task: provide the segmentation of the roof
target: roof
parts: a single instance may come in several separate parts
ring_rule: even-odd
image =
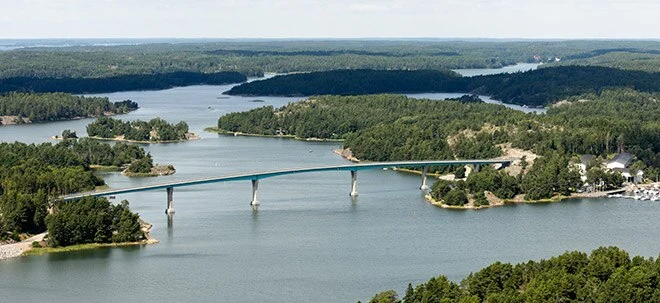
[[[625,152],[617,155],[610,161],[607,163],[619,163],[624,165],[625,166],[626,166],[632,161],[633,155],[629,153],[625,153]]]
[[[587,165],[595,158],[595,156],[590,154],[580,155],[580,162],[586,166]]]

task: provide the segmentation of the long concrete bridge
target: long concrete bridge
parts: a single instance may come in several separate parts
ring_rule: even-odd
[[[192,186],[212,183],[236,181],[246,181],[248,180],[252,182],[252,199],[250,203],[254,208],[260,204],[257,196],[258,190],[259,180],[267,178],[285,175],[316,172],[335,171],[349,171],[351,175],[351,190],[349,196],[354,197],[358,195],[357,188],[357,172],[361,170],[391,168],[422,168],[422,179],[420,188],[423,190],[428,190],[427,181],[427,176],[428,168],[432,166],[447,166],[472,165],[478,168],[483,165],[500,164],[500,168],[509,166],[515,159],[493,159],[491,160],[451,160],[429,161],[413,161],[379,162],[316,167],[296,168],[228,175],[213,177],[171,182],[128,188],[89,192],[74,194],[60,197],[66,201],[79,199],[88,196],[111,196],[119,194],[165,189],[167,193],[167,204],[166,213],[170,214],[174,213],[173,202],[173,191],[175,187]]]

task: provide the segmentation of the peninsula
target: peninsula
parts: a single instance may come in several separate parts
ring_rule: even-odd
[[[138,104],[130,100],[115,102],[110,102],[108,98],[102,97],[85,97],[62,93],[26,93],[15,92],[1,95],[0,96],[0,125],[19,124],[24,124],[79,119],[84,118],[109,116],[123,114],[138,109]]]

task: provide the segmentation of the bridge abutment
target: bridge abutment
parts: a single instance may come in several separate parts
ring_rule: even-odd
[[[174,188],[172,187],[168,187],[167,189],[166,187],[167,195],[167,207],[165,211],[166,214],[174,214],[175,212],[173,206],[173,192]]]

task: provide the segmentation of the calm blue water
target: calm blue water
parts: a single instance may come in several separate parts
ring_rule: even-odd
[[[166,196],[164,191],[119,195],[116,200],[129,199],[133,209],[154,225],[152,233],[161,243],[144,247],[120,248],[20,258],[0,262],[0,301],[7,302],[43,300],[57,302],[177,301],[220,302],[346,302],[365,301],[381,290],[394,289],[402,293],[408,283],[420,283],[443,273],[457,282],[468,274],[496,261],[517,262],[548,257],[570,250],[589,251],[600,246],[616,245],[638,255],[657,256],[660,251],[659,234],[660,203],[614,199],[580,200],[549,204],[510,206],[478,211],[453,211],[436,208],[425,202],[419,190],[420,176],[381,170],[359,172],[358,189],[360,196],[355,200],[349,199],[350,175],[346,171],[285,176],[262,180],[259,189],[261,207],[254,213],[249,205],[251,187],[249,182],[226,183],[175,189],[174,206],[177,212],[171,221],[164,213]],[[115,188],[172,180],[278,168],[347,163],[331,152],[340,144],[296,141],[284,139],[223,136],[201,132],[204,127],[215,125],[219,114],[265,105],[249,102],[250,98],[216,99],[227,87],[193,86],[162,91],[107,94],[114,100],[130,98],[140,103],[142,109],[121,117],[125,119],[147,119],[160,116],[172,121],[185,120],[203,139],[182,143],[144,146],[158,163],[171,163],[177,167],[176,175],[156,178],[127,178],[115,173],[103,174],[107,184]],[[83,133],[87,120],[43,124],[0,127],[0,141],[43,142],[66,127]],[[297,98],[259,98],[272,105],[281,106]]]

